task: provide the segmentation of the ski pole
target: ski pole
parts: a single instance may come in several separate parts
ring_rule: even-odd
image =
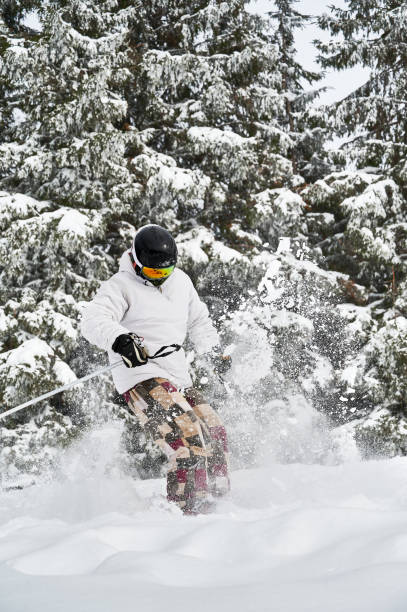
[[[18,406],[4,412],[0,414],[0,420],[27,407],[35,404],[43,400],[53,396],[64,391],[68,390],[73,387],[77,385],[81,384],[91,379],[109,371],[113,369],[124,362],[120,360],[93,373],[85,376],[72,382],[58,388],[50,392],[44,394],[38,397],[28,401]]]

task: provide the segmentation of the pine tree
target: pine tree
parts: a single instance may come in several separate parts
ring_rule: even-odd
[[[248,255],[260,252],[263,239],[278,243],[278,232],[295,236],[301,229],[302,200],[288,189],[304,179],[295,176],[288,155],[292,141],[279,124],[285,105],[277,48],[270,41],[266,22],[244,11],[244,1],[223,2],[213,1],[167,3],[85,2],[70,0],[62,2],[53,1],[42,7],[43,31],[37,36],[18,38],[18,28],[10,22],[1,54],[1,87],[6,103],[1,108],[0,179],[0,219],[2,234],[0,241],[1,290],[0,333],[2,367],[0,390],[4,408],[49,389],[99,363],[100,354],[79,344],[78,327],[81,302],[90,299],[98,285],[116,270],[118,257],[129,245],[136,227],[146,222],[158,222],[178,235],[184,266],[193,274],[202,293],[211,293],[220,311],[254,285],[262,270],[251,270]],[[89,396],[75,402],[64,396],[52,402],[38,416],[56,412],[68,415],[65,438],[69,439],[74,429],[89,418]],[[99,412],[112,410],[113,389],[103,382],[94,404]],[[271,217],[277,200],[276,228],[256,216],[256,209]],[[26,5],[16,3],[15,23],[23,16]],[[13,423],[24,424],[29,415],[21,414]],[[201,244],[202,260],[196,261],[197,245]]]
[[[89,299],[99,282],[115,270],[114,257],[135,231],[121,216],[124,208],[131,209],[140,186],[125,166],[129,134],[114,127],[125,114],[126,102],[118,93],[130,73],[124,66],[128,51],[128,11],[124,9],[111,10],[111,3],[94,5],[91,10],[83,2],[48,4],[43,11],[44,31],[38,36],[21,35],[18,26],[6,31],[1,57],[1,86],[5,103],[1,109],[2,133],[0,172],[2,189],[0,200],[0,263],[1,281],[0,338],[2,371],[0,390],[3,407],[12,406],[75,378],[68,362],[77,374],[96,367],[100,358],[90,353],[86,366],[78,334],[80,311],[78,302]],[[85,389],[82,396],[63,395],[51,402],[9,421],[9,426],[17,425],[16,435],[2,428],[2,455],[7,467],[13,460],[10,444],[16,439],[27,440],[25,423],[31,414],[37,415],[28,427],[31,450],[18,458],[20,469],[38,470],[42,461],[41,446],[66,444],[87,421],[106,413],[113,397],[111,385],[98,380],[99,392],[96,396]],[[69,5],[86,35],[66,22]]]
[[[130,123],[142,131],[148,131],[148,145],[158,153],[167,155],[177,164],[173,171],[178,181],[192,177],[197,185],[201,185],[199,201],[185,210],[185,203],[181,201],[178,217],[186,221],[197,214],[198,222],[220,225],[231,224],[249,213],[245,204],[251,192],[259,191],[272,183],[289,183],[293,171],[284,156],[288,150],[288,138],[280,128],[277,120],[284,102],[278,91],[279,82],[276,49],[268,40],[261,20],[245,13],[243,9],[244,2],[236,1],[228,4],[221,2],[201,2],[191,7],[190,3],[177,3],[177,7],[168,12],[164,22],[171,25],[155,28],[154,35],[145,39],[146,50],[138,67],[135,92],[130,92]],[[157,25],[163,16],[161,3],[152,3],[146,10],[150,21]],[[223,218],[228,208],[228,218]],[[138,165],[137,156],[133,163]]]
[[[351,149],[359,167],[371,166],[388,170],[404,159],[406,155],[406,69],[407,60],[406,51],[406,20],[407,10],[406,3],[401,0],[367,0],[361,3],[354,0],[348,0],[346,9],[331,7],[331,14],[322,16],[319,20],[320,27],[330,32],[333,38],[329,43],[317,43],[320,53],[320,62],[323,67],[331,67],[340,70],[359,65],[369,68],[371,72],[367,82],[342,101],[336,104],[334,110],[334,118],[335,126],[339,134],[351,137]]]
[[[294,2],[280,2],[275,31],[266,20],[246,13],[243,0],[176,2],[83,2],[79,0],[52,1],[41,7],[42,33],[25,32],[20,21],[35,4],[14,2],[1,28],[0,66],[0,230],[0,393],[4,408],[56,386],[99,364],[101,353],[79,341],[78,329],[82,301],[89,301],[100,282],[116,271],[118,258],[129,245],[136,228],[147,221],[161,223],[177,236],[181,262],[209,301],[226,341],[241,341],[241,354],[236,356],[237,368],[247,368],[246,335],[255,340],[249,352],[262,376],[245,398],[254,405],[253,418],[266,415],[269,406],[260,402],[258,391],[291,409],[295,398],[306,397],[338,423],[382,409],[385,423],[399,435],[404,423],[405,391],[398,383],[405,366],[400,351],[407,307],[404,261],[405,215],[401,165],[393,177],[356,172],[335,173],[305,188],[303,179],[318,177],[324,162],[317,140],[321,132],[319,114],[307,108],[309,96],[302,88],[302,79],[314,80],[315,75],[305,72],[294,59],[293,30],[306,19],[294,10]],[[118,414],[111,383],[102,379],[93,393],[88,389],[83,396],[64,396],[36,409],[34,421],[22,414],[0,432],[2,469],[24,464],[24,440],[30,440],[31,448],[70,442],[92,414]],[[291,253],[274,255],[282,236],[291,237]],[[282,272],[275,286],[268,285],[269,270],[278,260]],[[143,439],[134,429],[127,442],[142,453]],[[143,474],[152,473],[144,455],[141,468]],[[268,357],[255,358],[260,345]],[[362,423],[359,438],[368,438]],[[270,357],[268,372],[260,370]],[[322,386],[319,373],[328,372]]]
[[[322,78],[322,74],[306,70],[296,59],[295,32],[303,29],[313,20],[312,16],[303,14],[295,9],[298,0],[275,0],[276,10],[269,13],[270,20],[275,25],[275,29],[271,36],[272,43],[276,45],[279,51],[279,65],[281,73],[281,92],[285,101],[284,114],[278,118],[280,125],[284,126],[292,140],[291,156],[295,169],[308,180],[316,180],[326,174],[329,168],[324,149],[326,138],[326,132],[322,115],[315,109],[311,109],[310,105],[325,88],[304,90],[304,85],[311,86]]]
[[[405,291],[406,270],[404,257],[406,232],[405,221],[407,204],[399,185],[389,177],[360,171],[354,172],[345,171],[328,176],[305,189],[301,194],[311,211],[307,214],[311,240],[325,257],[320,262],[330,268],[349,275],[349,279],[338,279],[346,297],[346,303],[338,305],[337,309],[343,318],[348,347],[336,372],[336,395],[333,399],[341,409],[332,413],[333,418],[356,420],[355,431],[362,450],[367,456],[376,453],[394,454],[405,452],[406,404],[404,381],[406,374],[404,329],[406,324]]]
[[[366,454],[377,451],[387,454],[404,453],[407,447],[405,434],[407,407],[403,381],[407,372],[404,358],[405,296],[405,236],[406,194],[404,182],[406,160],[405,81],[405,35],[406,3],[381,0],[368,0],[362,3],[349,0],[346,9],[331,7],[331,13],[320,18],[319,25],[333,35],[330,43],[317,43],[321,52],[320,59],[322,66],[340,70],[360,64],[371,69],[370,76],[366,83],[332,108],[331,117],[338,134],[349,138],[345,146],[349,158],[363,171],[328,177],[318,186],[310,187],[315,196],[321,189],[318,199],[310,198],[320,209],[334,214],[336,234],[325,238],[322,245],[330,265],[351,271],[352,278],[367,288],[366,304],[348,311],[350,326],[359,341],[359,348],[344,370],[342,380],[354,390],[350,404],[359,415],[369,414],[369,418],[360,422],[356,429],[360,443]],[[357,191],[343,200],[347,188],[353,184]]]

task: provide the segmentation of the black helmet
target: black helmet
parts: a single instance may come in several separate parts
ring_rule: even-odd
[[[151,224],[145,226],[138,231],[134,240],[134,251],[139,262],[144,266],[155,268],[165,268],[176,264],[177,260],[177,248],[174,239],[169,232],[160,226]]]
[[[137,265],[136,270],[139,268],[138,273],[157,286],[163,283],[166,278],[158,279],[154,281],[143,273],[143,267],[159,269],[168,268],[175,266],[177,261],[177,248],[174,239],[168,231],[157,225],[151,224],[143,227],[138,231],[134,239],[132,253]]]

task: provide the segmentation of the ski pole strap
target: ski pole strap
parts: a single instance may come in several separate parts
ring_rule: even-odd
[[[158,349],[154,355],[148,356],[149,359],[154,359],[168,356],[169,355],[180,350],[181,349],[181,345],[177,344],[173,344],[169,345],[163,346],[159,349]],[[167,349],[172,349],[172,350],[166,351],[166,348]]]

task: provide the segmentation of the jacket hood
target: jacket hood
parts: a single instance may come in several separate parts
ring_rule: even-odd
[[[137,278],[139,278],[135,271],[133,267],[130,259],[130,255],[131,249],[127,249],[122,255],[120,259],[119,266],[119,272],[127,272],[132,274]]]

